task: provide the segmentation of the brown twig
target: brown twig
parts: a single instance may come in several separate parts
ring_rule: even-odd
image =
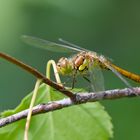
[[[133,88],[117,89],[104,91],[96,93],[82,93],[75,94],[75,102],[74,102],[69,98],[63,99],[58,101],[54,101],[46,104],[42,104],[38,105],[33,108],[32,115],[35,115],[45,113],[52,111],[53,111],[67,107],[74,105],[81,104],[88,102],[93,102],[101,100],[112,99],[117,99],[125,97],[131,97],[140,96],[140,88],[136,87],[138,88]],[[1,118],[0,121],[0,127],[2,127],[17,121],[22,119],[26,118],[28,113],[28,109],[25,110],[20,112],[13,115],[9,116],[5,118]]]
[[[45,77],[44,75],[34,68],[20,61],[13,57],[11,57],[11,56],[4,53],[0,52],[0,57],[14,64],[28,72],[35,76],[37,78],[42,79],[42,82],[45,83],[50,86],[59,91],[65,95],[69,97],[74,101],[75,99],[75,95],[71,92],[67,90],[62,86],[59,85]]]

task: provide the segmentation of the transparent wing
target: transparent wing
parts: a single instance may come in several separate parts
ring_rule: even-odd
[[[72,47],[67,45],[59,44],[49,41],[45,40],[35,37],[24,35],[20,38],[24,41],[24,42],[30,45],[40,48],[55,52],[69,53],[74,52],[80,52],[81,50],[80,48]]]
[[[124,79],[122,75],[108,63],[107,60],[101,59],[103,58],[99,58],[100,62],[101,62],[110,70],[120,79],[121,79],[121,80],[126,86],[131,88],[131,86],[126,79]]]
[[[93,91],[104,91],[104,80],[103,76],[102,71],[99,65],[95,64],[90,64],[89,68],[89,72],[91,84],[91,87]]]
[[[59,41],[67,45],[78,49],[79,50],[88,52],[86,51],[90,51],[89,50],[81,47],[75,44],[71,43],[68,41],[64,40],[61,38],[59,38]]]
[[[118,71],[109,65],[107,63],[106,65],[116,76],[122,80],[122,81],[127,87],[132,88],[132,87],[128,82],[126,79],[124,79],[122,75],[118,72],[116,72]]]

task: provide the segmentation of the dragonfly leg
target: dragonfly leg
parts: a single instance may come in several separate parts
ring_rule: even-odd
[[[91,83],[90,79],[87,79],[89,78],[83,75],[83,78],[88,82],[91,84]]]
[[[82,76],[90,85],[91,83],[91,81],[87,76],[83,75]],[[87,88],[88,92],[92,92],[91,91],[89,84]]]
[[[77,70],[73,73],[72,77],[73,79],[72,80],[72,84],[71,89],[74,89],[76,78]]]

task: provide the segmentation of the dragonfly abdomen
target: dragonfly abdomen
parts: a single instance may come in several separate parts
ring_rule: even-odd
[[[115,69],[122,75],[130,79],[140,83],[140,76],[136,74],[132,73],[117,66],[113,64],[110,65]]]

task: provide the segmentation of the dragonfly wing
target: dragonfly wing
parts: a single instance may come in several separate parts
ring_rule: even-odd
[[[124,77],[114,68],[110,65],[110,62],[105,59],[101,59],[104,57],[100,58],[99,57],[100,62],[101,62],[110,70],[120,79],[122,80],[122,81],[126,86],[131,88],[131,86],[125,78],[124,80]]]
[[[132,88],[132,86],[130,85],[126,79],[124,79],[122,75],[115,69],[110,65],[108,64],[106,64],[107,67],[119,78],[120,78],[127,87]]]
[[[90,77],[91,87],[93,91],[104,91],[104,80],[103,76],[102,71],[99,65],[95,64],[90,64],[89,69],[89,73]]]
[[[72,47],[67,45],[59,44],[49,41],[45,40],[35,37],[24,35],[21,37],[24,42],[28,44],[36,47],[45,49],[49,51],[58,52],[67,53],[80,52],[81,50],[77,48]]]
[[[59,38],[59,41],[66,45],[76,48],[79,50],[88,52],[89,50],[86,49],[79,46],[68,41],[64,40],[61,38]]]

